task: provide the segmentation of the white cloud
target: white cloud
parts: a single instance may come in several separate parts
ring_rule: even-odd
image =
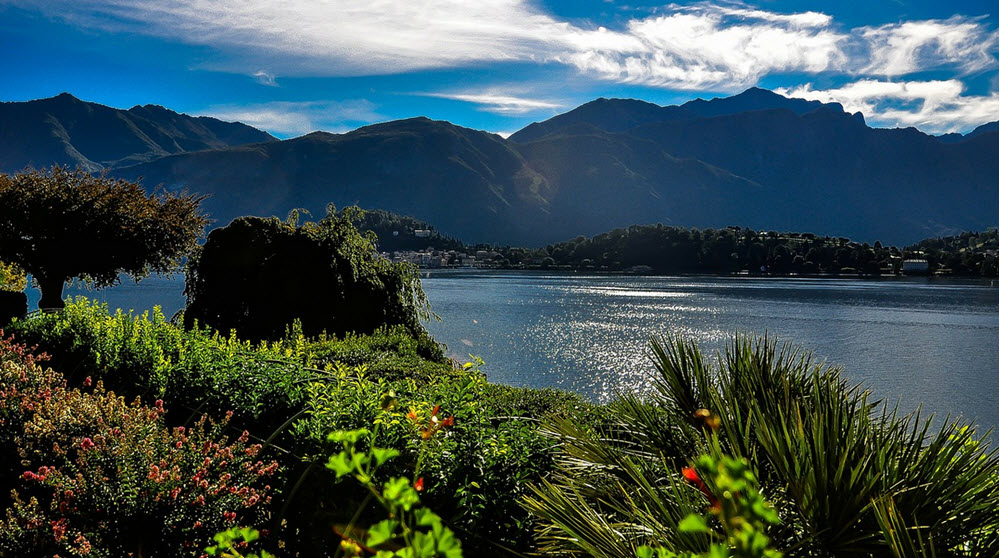
[[[738,2],[671,4],[629,20],[616,30],[563,20],[544,12],[535,0],[369,0],[111,0],[6,0],[85,26],[146,34],[211,47],[210,67],[254,76],[264,84],[276,84],[276,76],[348,76],[402,73],[425,69],[482,66],[499,61],[560,63],[577,69],[582,75],[616,82],[685,90],[738,91],[774,74],[834,74],[868,83],[873,78],[903,78],[931,70],[950,72],[958,76],[997,69],[997,32],[993,22],[967,16],[846,29],[827,14],[817,12],[777,13]],[[454,98],[483,105],[483,109],[507,115],[547,109],[547,102],[521,98],[516,93],[488,92],[449,93]],[[959,117],[945,106],[966,114],[980,114],[981,98],[957,96],[948,99],[928,93],[919,111],[895,115],[904,123],[910,118]],[[312,116],[287,129],[303,130],[318,117]],[[883,107],[878,115],[894,114]],[[289,122],[299,117],[289,113]]]
[[[370,0],[362,3],[352,0],[300,1],[240,0],[14,0],[19,4],[32,6],[52,15],[90,26],[148,34],[216,48],[220,57],[212,63],[221,68],[250,73],[247,68],[285,75],[363,75],[386,74],[504,60],[547,60],[565,35],[587,33],[539,12],[526,0],[428,0],[422,1]]]
[[[277,86],[276,80],[274,75],[262,70],[260,70],[254,73],[253,72],[253,77],[260,83],[264,85],[273,86]]]
[[[953,66],[966,73],[997,67],[997,61],[995,55],[998,37],[996,30],[989,30],[977,19],[956,16],[946,20],[913,21],[875,27],[858,28],[857,34],[865,43],[870,52],[868,64],[862,67],[858,73],[871,75],[898,76],[945,66]]]
[[[344,132],[362,125],[384,120],[385,117],[377,113],[374,104],[366,100],[294,102],[274,102],[246,105],[216,105],[199,112],[198,115],[209,116],[227,121],[238,121],[269,132],[280,137],[292,137],[318,130],[333,132]]]
[[[776,71],[784,72],[801,71],[815,73],[842,67],[846,60],[840,46],[848,36],[826,28],[831,18],[814,12],[786,15],[755,10],[724,8],[701,3],[692,8],[676,8],[675,13],[629,21],[627,37],[640,43],[637,48],[603,49],[599,47],[583,49],[568,56],[568,61],[584,71],[618,81],[682,89],[739,89],[754,84],[763,76]]]
[[[561,108],[564,104],[546,100],[530,99],[515,95],[517,91],[502,91],[494,89],[481,92],[426,93],[425,96],[458,100],[480,105],[480,110],[503,115],[520,115],[540,111],[551,111]]]
[[[930,133],[941,133],[967,131],[981,124],[1000,119],[1000,96],[995,92],[989,95],[963,95],[966,86],[957,80],[895,82],[866,79],[847,84],[836,89],[814,90],[809,84],[793,88],[779,88],[774,91],[786,96],[829,102],[840,102],[848,112],[862,112],[870,124],[891,127],[904,127],[913,126]]]

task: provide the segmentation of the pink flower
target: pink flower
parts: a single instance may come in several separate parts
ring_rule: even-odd
[[[93,441],[89,437],[85,437],[81,442],[81,447],[84,451],[85,450],[95,447],[95,445]]]

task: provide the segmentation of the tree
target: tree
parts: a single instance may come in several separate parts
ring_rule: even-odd
[[[17,265],[32,275],[41,292],[40,308],[63,308],[62,291],[65,280],[79,277],[99,288],[115,284],[122,272],[138,280],[152,273],[168,273],[178,268],[183,257],[194,249],[208,222],[198,207],[203,198],[183,193],[175,194],[159,190],[150,195],[137,183],[58,166],[42,170],[28,170],[15,174],[0,174],[0,260]]]
[[[362,234],[353,226],[356,216],[353,207],[338,215],[331,206],[326,217],[318,222],[298,226],[272,218],[244,217],[211,232],[200,254],[189,262],[187,275],[185,325],[191,327],[195,321],[225,333],[235,330],[241,338],[255,340],[280,338],[296,319],[300,322],[304,334],[311,336],[325,332],[340,336],[350,332],[370,333],[383,325],[402,325],[418,337],[424,333],[419,319],[428,316],[428,307],[415,268],[407,264],[394,264],[378,255],[375,233]]]

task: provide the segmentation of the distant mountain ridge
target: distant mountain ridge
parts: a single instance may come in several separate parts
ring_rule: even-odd
[[[271,135],[241,123],[230,123],[208,117],[194,117],[177,113],[156,105],[137,106],[127,110],[117,109],[94,103],[82,101],[66,92],[55,97],[20,103],[10,102],[0,103],[0,171],[11,172],[30,166],[36,167],[57,164],[76,166],[95,171],[153,160],[167,155],[207,149],[217,149],[250,143],[276,141]]]
[[[115,175],[211,195],[204,204],[220,226],[239,215],[284,215],[293,208],[305,208],[318,215],[328,203],[390,210],[436,224],[441,232],[471,242],[494,242],[536,246],[634,224],[651,223],[702,227],[748,226],[760,229],[793,230],[902,244],[928,237],[997,226],[998,136],[996,123],[984,125],[968,135],[934,137],[912,129],[872,129],[860,114],[847,114],[839,104],[785,98],[764,89],[751,89],[736,96],[664,107],[638,100],[599,99],[545,121],[529,125],[508,138],[421,117],[366,126],[344,134],[315,133],[283,141],[245,125],[191,117],[149,105],[123,111],[76,100],[69,95],[28,103],[0,103],[0,165],[5,171],[18,170],[26,159],[39,166],[53,163],[78,164],[92,170],[110,168]],[[101,123],[102,134],[81,134]],[[75,109],[57,111],[60,102]]]

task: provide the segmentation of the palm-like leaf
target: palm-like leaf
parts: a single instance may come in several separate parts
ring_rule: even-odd
[[[705,449],[704,423],[695,418],[697,409],[709,409],[718,415],[717,435],[723,451],[747,458],[760,482],[761,493],[773,502],[784,522],[768,534],[789,555],[844,556],[928,555],[931,550],[950,556],[997,555],[998,487],[996,450],[988,451],[967,424],[947,421],[936,431],[916,413],[903,416],[879,402],[871,402],[868,392],[847,382],[839,369],[814,362],[810,354],[770,339],[736,336],[711,366],[695,344],[675,338],[650,343],[656,371],[653,393],[644,399],[626,394],[609,406],[606,424],[591,432],[562,419],[548,423],[547,429],[559,446],[560,472],[534,489],[525,505],[542,519],[541,539],[545,553],[605,557],[633,557],[637,545],[651,543],[677,550],[705,550],[709,539],[679,532],[676,525],[688,513],[705,509],[704,496],[677,479],[680,467]]]

